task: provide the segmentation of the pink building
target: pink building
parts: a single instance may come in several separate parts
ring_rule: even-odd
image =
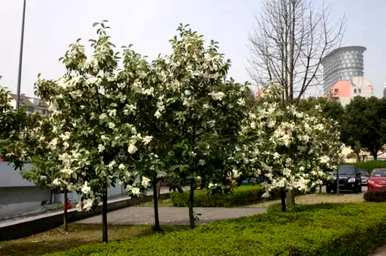
[[[373,86],[371,82],[362,76],[357,76],[359,77],[354,77],[350,80],[340,80],[338,81],[330,87],[329,95],[328,96],[339,101],[342,105],[346,105],[350,102],[352,98],[357,97],[355,96],[369,97],[373,96]]]

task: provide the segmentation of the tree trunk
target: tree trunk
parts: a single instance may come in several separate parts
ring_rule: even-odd
[[[107,205],[107,184],[106,182],[102,197],[102,202],[103,200],[102,207],[102,226],[103,224],[102,231],[102,242],[104,243],[108,243],[108,231],[107,214],[107,210],[108,212]]]
[[[191,179],[190,185],[189,198],[189,217],[190,227],[192,230],[195,226],[195,221],[193,209],[194,201],[194,188],[195,190],[194,183],[194,179]]]
[[[158,182],[156,184],[157,194],[157,198],[160,199],[161,193],[161,186],[162,180],[158,180]]]
[[[50,189],[50,198],[49,203],[52,204],[53,204],[54,200],[53,199],[54,193],[52,189]]]
[[[153,192],[153,199],[154,217],[154,230],[158,232],[162,231],[161,230],[160,224],[159,221],[158,201],[158,188],[157,184],[158,184],[157,180],[155,180],[152,182]]]
[[[281,209],[284,213],[286,210],[286,193],[284,189],[283,188],[280,191],[281,205]]]
[[[68,230],[67,214],[67,210],[69,209],[67,209],[68,203],[67,205],[68,199],[68,194],[67,190],[64,190],[64,205],[63,222],[63,227],[65,232],[69,231]]]
[[[378,154],[377,156],[378,151],[374,151],[373,150],[372,155],[375,161],[376,159],[377,161]]]
[[[287,208],[290,208],[291,209],[295,207],[295,194],[294,190],[289,190],[287,193],[286,204],[287,202]]]
[[[355,152],[356,158],[357,158],[357,162],[361,162],[360,152],[359,154],[359,152]]]

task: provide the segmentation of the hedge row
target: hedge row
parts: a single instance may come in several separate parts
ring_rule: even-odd
[[[228,207],[246,205],[256,203],[262,200],[262,196],[264,192],[263,186],[259,185],[243,185],[236,188],[233,192],[226,194],[219,194],[209,195],[206,190],[196,190],[194,196],[194,207]],[[176,192],[171,194],[171,199],[173,206],[180,207],[187,207],[188,205],[189,192],[185,192],[181,193]]]
[[[364,169],[370,172],[371,173],[373,169],[378,168],[386,168],[386,161],[380,160],[373,160],[371,161],[370,161],[355,163],[354,166],[361,169]]]
[[[305,255],[309,256],[323,255],[327,256],[336,255],[368,255],[369,252],[383,243],[386,236],[386,203],[360,203],[358,204],[331,204],[308,206],[302,206],[291,212],[283,213],[276,208],[265,214],[242,218],[234,220],[220,221],[206,225],[202,225],[193,230],[168,233],[164,235],[155,235],[118,242],[112,242],[107,245],[99,244],[91,244],[60,253],[48,254],[52,256],[60,256],[65,255],[69,256],[88,255],[98,256],[105,255],[119,256],[130,255],[155,255],[159,256],[168,255],[204,256],[223,255]]]
[[[386,202],[386,191],[368,191],[364,193],[364,199],[369,202]]]

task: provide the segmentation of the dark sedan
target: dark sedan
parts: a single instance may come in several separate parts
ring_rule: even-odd
[[[361,182],[362,186],[366,186],[368,182],[369,176],[370,176],[368,171],[363,169],[360,169],[361,177]]]
[[[343,165],[339,166],[338,171],[339,191],[351,191],[357,193],[361,192],[362,190],[361,172],[357,169],[354,167],[350,165]],[[337,178],[335,173],[335,177],[327,183],[326,188],[327,193],[331,193],[332,191],[336,193],[337,191]]]

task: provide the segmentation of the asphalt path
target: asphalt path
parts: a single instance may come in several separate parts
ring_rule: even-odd
[[[141,224],[150,225],[154,223],[154,211],[152,207],[129,207],[113,211],[108,213],[107,219],[109,224],[116,225],[137,225]],[[193,209],[198,218],[198,223],[206,223],[217,220],[238,218],[241,217],[254,215],[263,213],[267,210],[263,208],[248,207],[222,208],[218,207],[214,208],[208,208],[198,207]],[[160,207],[159,210],[160,224],[189,225],[188,208],[184,207]],[[78,221],[75,223],[90,224],[101,224],[101,215],[96,216]]]

